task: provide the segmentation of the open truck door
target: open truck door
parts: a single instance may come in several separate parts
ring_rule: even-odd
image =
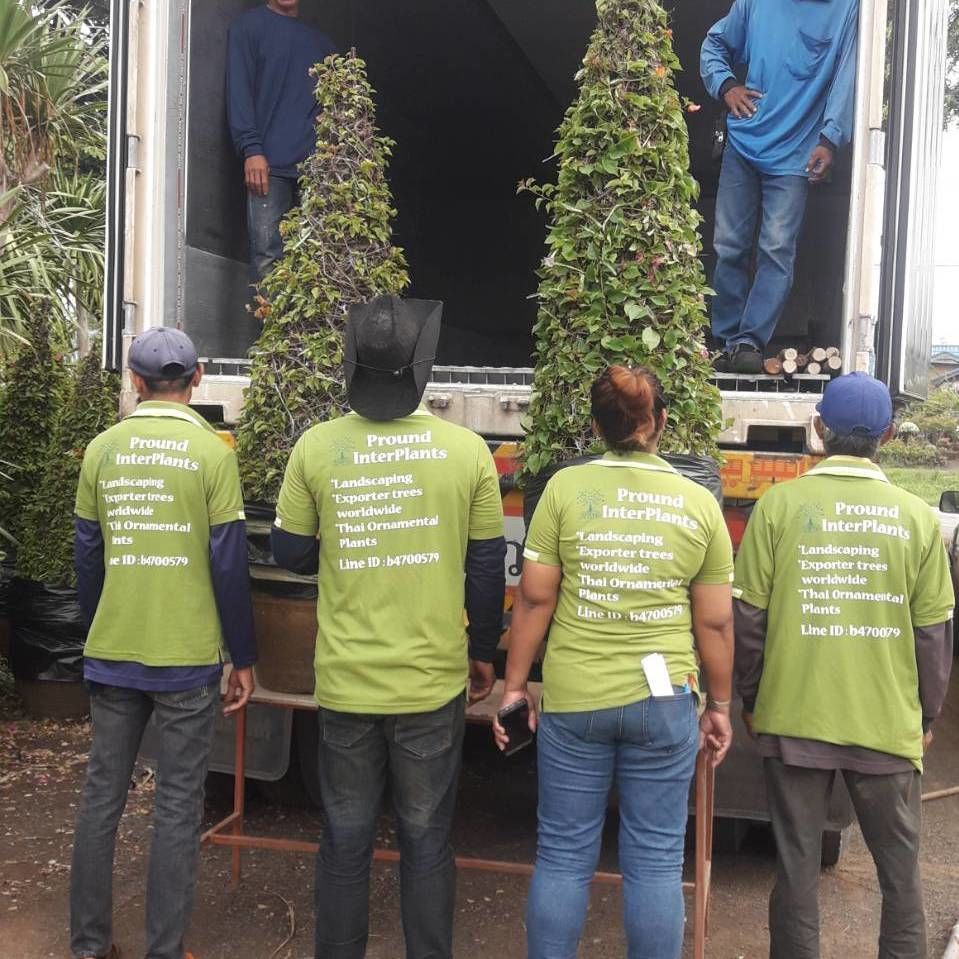
[[[924,398],[927,394],[932,325],[936,199],[942,135],[947,16],[947,5],[941,0],[896,0],[892,10],[892,45],[889,71],[886,176],[876,359],[876,375],[888,384],[895,398]]]

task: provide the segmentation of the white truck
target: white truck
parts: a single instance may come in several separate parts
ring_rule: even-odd
[[[576,91],[573,78],[596,18],[592,0],[301,0],[301,16],[321,27],[342,51],[354,46],[367,63],[377,98],[379,125],[397,143],[389,174],[397,209],[394,238],[408,253],[413,294],[445,301],[444,331],[427,401],[436,413],[472,428],[495,444],[504,474],[512,470],[531,383],[531,330],[535,315],[536,268],[542,256],[545,224],[527,197],[514,192],[520,178],[547,178],[556,127]],[[210,419],[230,426],[241,413],[249,350],[259,329],[245,307],[250,295],[242,171],[229,140],[225,111],[226,35],[230,20],[263,0],[113,0],[110,99],[109,201],[104,360],[119,369],[128,340],[150,324],[182,325],[206,356],[208,373],[194,402]],[[797,259],[795,286],[772,346],[838,346],[846,369],[868,369],[885,380],[898,398],[918,397],[925,393],[931,338],[932,246],[945,67],[946,7],[942,0],[861,0],[854,139],[838,160],[832,181],[811,191]],[[726,420],[724,482],[731,531],[738,540],[749,504],[772,482],[797,475],[820,450],[811,422],[826,377],[718,376]],[[704,107],[688,116],[692,172],[701,184],[704,264],[712,274],[711,236],[718,172],[711,150],[718,106],[707,97],[698,75],[699,47],[708,27],[727,12],[731,0],[665,0],[682,69],[676,78],[680,93]],[[743,792],[726,802],[720,781],[719,807],[727,815],[749,815],[760,800]],[[517,549],[523,533],[517,492],[506,497],[511,539]],[[762,789],[746,760],[730,779],[745,777]],[[513,580],[518,570],[515,551],[508,560]]]

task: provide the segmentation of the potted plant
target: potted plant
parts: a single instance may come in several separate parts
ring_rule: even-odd
[[[329,57],[314,69],[321,112],[316,123],[316,150],[300,167],[300,200],[280,225],[286,251],[258,287],[256,315],[263,321],[263,331],[253,349],[250,382],[236,436],[253,553],[268,559],[265,542],[288,457],[296,441],[310,426],[346,412],[346,394],[342,368],[342,343],[348,306],[382,293],[399,294],[409,283],[404,252],[391,243],[391,223],[395,210],[385,174],[393,143],[377,131],[373,95],[364,62],[353,54]],[[265,687],[293,692],[312,692],[315,631],[315,587],[290,582],[292,577],[254,565],[254,605],[259,653],[258,672]]]
[[[82,652],[87,632],[76,596],[73,556],[75,495],[84,451],[89,441],[116,421],[119,396],[119,377],[100,368],[99,352],[95,348],[87,356],[68,366],[57,394],[58,404],[47,443],[37,442],[42,452],[41,464],[24,505],[12,597],[12,666],[19,694],[31,714],[61,718],[86,713],[87,697],[82,681]]]
[[[598,22],[577,78],[580,92],[563,119],[554,154],[558,164],[557,183],[520,183],[548,215],[547,252],[539,270],[538,318],[534,328],[536,368],[524,450],[524,473],[528,496],[536,494],[559,465],[600,451],[590,428],[590,381],[610,364],[645,365],[657,374],[670,401],[669,419],[662,445],[665,452],[713,456],[721,426],[720,395],[710,382],[711,370],[704,342],[706,284],[700,259],[699,216],[693,205],[699,189],[689,172],[688,139],[683,107],[671,77],[678,66],[664,9],[654,0],[598,0]],[[699,461],[699,471],[718,477],[715,466]]]

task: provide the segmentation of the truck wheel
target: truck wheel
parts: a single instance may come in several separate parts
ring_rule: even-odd
[[[842,831],[838,830],[827,830],[823,832],[821,862],[822,868],[827,868],[834,867],[840,859],[842,847]]]

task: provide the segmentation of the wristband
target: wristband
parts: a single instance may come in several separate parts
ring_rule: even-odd
[[[724,713],[728,713],[731,705],[731,701],[719,701],[711,699],[708,699],[706,708],[710,711]]]

